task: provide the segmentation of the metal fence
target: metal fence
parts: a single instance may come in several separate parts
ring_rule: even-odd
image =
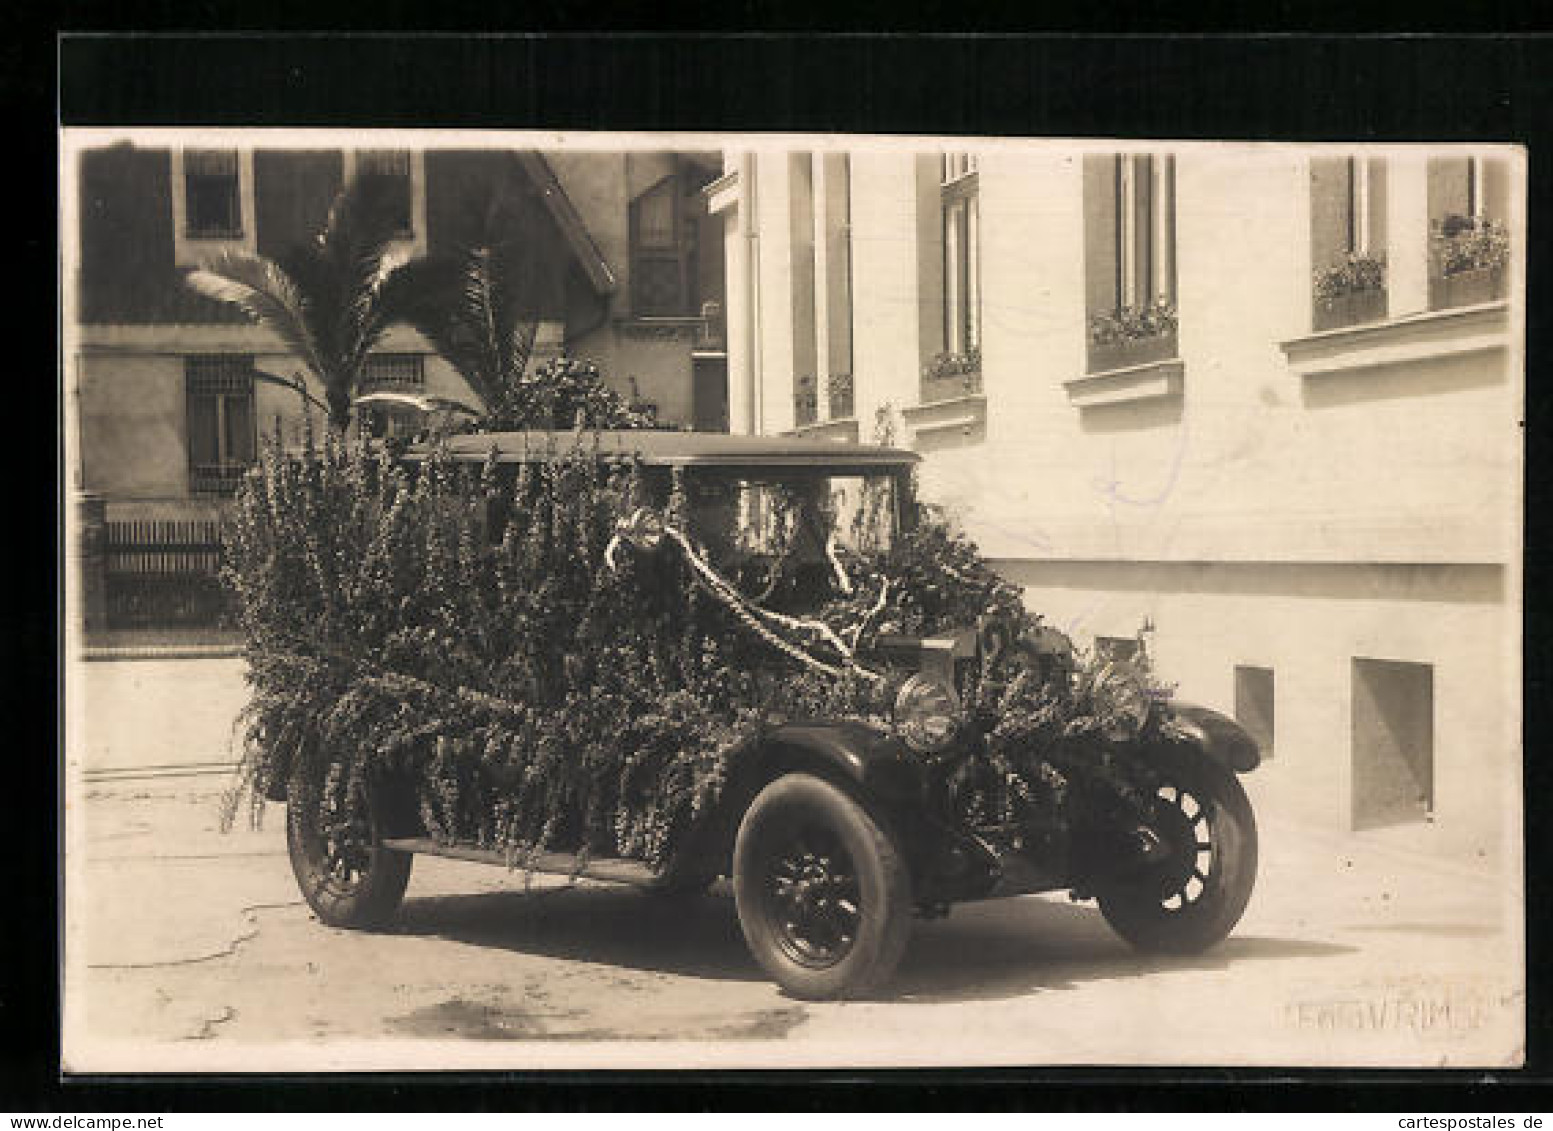
[[[229,597],[220,580],[222,549],[219,520],[162,520],[110,521],[105,524],[104,557],[107,628],[213,626],[223,623],[229,608]]]

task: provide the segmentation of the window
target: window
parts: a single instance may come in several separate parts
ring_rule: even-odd
[[[1505,271],[1510,251],[1507,221],[1508,201],[1508,172],[1503,160],[1466,157],[1431,159],[1428,164],[1429,258],[1429,309],[1441,309],[1501,299],[1506,295]]]
[[[816,206],[816,186],[823,188],[822,170],[816,170],[813,153],[800,152],[788,155],[788,171],[792,304],[792,354],[795,427],[809,426],[818,420],[821,391],[820,370],[825,360],[818,341],[825,325],[824,276],[817,261],[824,251],[823,233],[817,233],[816,226],[824,211]]]
[[[638,316],[683,316],[691,313],[690,252],[682,206],[679,177],[671,174],[637,197],[630,205],[631,295],[633,313]]]
[[[1088,316],[1088,354],[1091,373],[1119,369],[1173,357],[1177,351],[1176,327],[1175,158],[1168,155],[1131,154],[1086,156],[1084,167],[1086,312]]]
[[[978,244],[978,173],[975,155],[951,152],[942,158],[941,197],[944,283],[944,344],[946,352],[967,357],[977,353],[981,344]]]
[[[360,388],[363,393],[382,391],[396,392],[421,392],[426,386],[423,355],[414,353],[379,353],[368,356],[361,375]],[[369,434],[379,438],[417,435],[425,424],[425,414],[413,406],[406,405],[401,407],[363,406],[362,425]]]
[[[188,444],[191,493],[229,495],[234,492],[248,466],[254,461],[256,450],[253,357],[245,355],[192,355],[185,360],[188,422]]]
[[[380,353],[369,355],[363,368],[361,382],[363,391],[378,391],[423,390],[426,384],[423,355],[415,353]]]
[[[359,152],[356,161],[356,177],[374,181],[382,196],[384,206],[392,220],[395,236],[402,239],[413,238],[415,232],[414,213],[414,199],[410,152],[403,150],[370,150]]]
[[[183,153],[184,203],[184,227],[186,237],[194,239],[232,239],[241,237],[243,230],[238,153],[234,150],[194,150]]]
[[[1314,158],[1311,163],[1311,201],[1314,328],[1319,330],[1380,320],[1386,316],[1386,253],[1387,241],[1386,166],[1382,158]]]
[[[828,311],[827,324],[829,364],[829,413],[832,419],[851,418],[855,411],[853,368],[853,266],[850,205],[850,158],[846,153],[826,158]]]

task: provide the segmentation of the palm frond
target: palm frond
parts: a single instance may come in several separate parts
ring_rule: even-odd
[[[279,336],[289,351],[295,354],[322,379],[326,379],[327,368],[310,322],[311,306],[292,278],[278,264],[262,258],[230,253],[185,277],[186,285],[201,295],[238,307],[254,321]]]
[[[471,250],[466,256],[463,275],[463,304],[462,317],[471,332],[471,349],[479,358],[478,369],[471,383],[478,382],[477,389],[489,404],[499,398],[505,378],[501,345],[501,326],[504,320],[502,285],[490,248],[480,247]]]
[[[478,329],[470,319],[464,292],[464,264],[459,260],[444,256],[415,260],[399,265],[386,275],[377,294],[384,325],[403,323],[414,327],[461,375],[479,397],[489,405],[492,393],[488,355],[482,346]]]

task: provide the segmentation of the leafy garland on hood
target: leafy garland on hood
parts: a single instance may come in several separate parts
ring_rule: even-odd
[[[714,802],[736,761],[769,726],[796,715],[854,717],[885,726],[891,688],[843,659],[837,676],[797,662],[769,639],[782,632],[806,648],[779,613],[748,614],[749,601],[710,585],[685,553],[664,548],[619,552],[629,517],[651,510],[642,468],[599,461],[586,433],[577,433],[572,447],[516,470],[457,463],[437,454],[416,471],[332,436],[290,456],[271,443],[241,489],[229,530],[226,576],[237,593],[252,697],[244,713],[243,789],[229,796],[229,822],[247,794],[256,820],[264,796],[279,787],[357,822],[365,784],[381,773],[409,773],[420,785],[420,818],[434,838],[504,850],[515,863],[536,850],[632,857],[666,869],[686,833]],[[984,665],[966,704],[986,733],[985,751],[959,770],[960,802],[966,820],[1008,824],[1060,803],[1073,776],[1110,781],[1117,796],[1131,792],[1129,773],[1092,740],[1111,725],[1090,664],[1045,670],[1017,647]],[[990,611],[1006,622],[1011,643],[1043,631],[1009,584],[942,522],[925,521],[886,548],[837,556],[848,589],[818,611],[830,632],[861,647],[882,632],[935,633],[972,624]],[[660,525],[679,533],[692,528],[684,483],[677,478]]]

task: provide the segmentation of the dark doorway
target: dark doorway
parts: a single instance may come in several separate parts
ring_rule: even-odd
[[[1257,743],[1264,758],[1271,758],[1274,753],[1275,719],[1275,688],[1274,673],[1271,668],[1248,666],[1235,666],[1235,717]]]
[[[1427,664],[1354,658],[1352,676],[1352,827],[1361,829],[1427,820],[1433,808],[1433,668]]]
[[[696,432],[729,432],[729,414],[727,364],[724,358],[698,358],[693,361],[693,427]]]

